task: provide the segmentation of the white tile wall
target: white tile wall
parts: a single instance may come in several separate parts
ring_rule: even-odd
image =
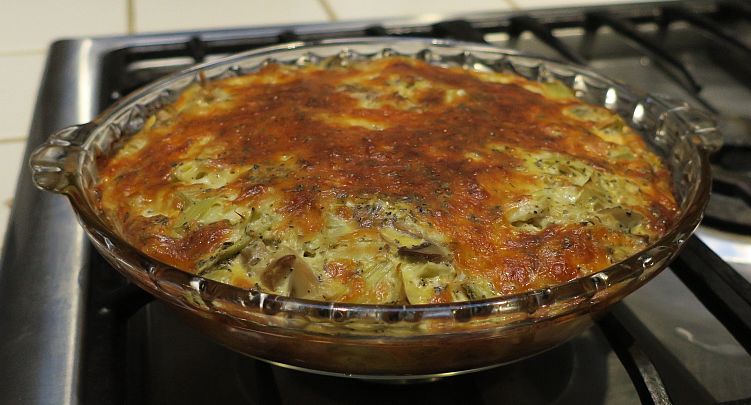
[[[460,1],[452,0],[388,0],[366,1],[340,0],[324,0],[330,5],[337,19],[361,19],[383,17],[392,17],[431,14],[454,14],[475,12],[479,11],[506,10],[510,9],[510,5],[504,0],[464,0]]]
[[[44,53],[40,51],[32,51],[25,54],[13,54],[0,57],[0,84],[0,135],[0,141],[6,141],[10,139],[21,139],[26,137],[30,124],[34,100],[39,85],[45,57]]]
[[[127,32],[127,0],[3,0],[0,15],[0,54],[10,51],[45,50],[49,42],[57,38],[90,35],[115,34],[121,34]]]
[[[0,142],[0,239],[0,249],[4,240],[5,233],[16,186],[16,182],[22,165],[22,159],[25,146],[25,141],[18,141],[14,142]]]
[[[9,208],[12,203],[16,182],[22,163],[21,161],[25,146],[25,142],[0,142],[0,154],[3,158],[0,161],[0,195],[0,206]]]
[[[23,167],[21,160],[46,51],[50,42],[57,38],[157,31],[328,21],[335,20],[423,15],[427,13],[440,14],[464,13],[491,10],[499,10],[640,0],[271,0],[121,0],[3,0],[0,9],[0,125],[0,244],[5,231],[19,170]]]
[[[324,22],[329,20],[325,10],[319,2],[314,0],[290,0],[256,1],[223,0],[199,1],[168,0],[134,0],[134,10],[135,30],[138,32],[168,30],[182,30],[200,28],[235,27],[291,23]]]

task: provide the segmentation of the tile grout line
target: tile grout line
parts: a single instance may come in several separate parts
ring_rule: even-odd
[[[339,19],[338,18],[330,3],[326,0],[318,0],[318,2],[324,10],[330,22],[331,21],[336,21]]]
[[[0,51],[0,57],[26,56],[38,55],[39,54],[43,54],[47,51],[44,49],[26,49],[22,50],[4,50]]]
[[[512,10],[517,11],[521,10],[521,8],[519,4],[518,4],[516,0],[505,0],[506,3]],[[522,1],[524,0],[520,0]]]
[[[136,33],[135,9],[135,0],[126,0],[126,15],[127,33],[132,34]]]
[[[25,142],[29,138],[24,136],[22,137],[1,138],[0,139],[0,144],[5,144],[19,142]]]

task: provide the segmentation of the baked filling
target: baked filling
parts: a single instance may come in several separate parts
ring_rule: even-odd
[[[173,103],[149,118],[141,131],[128,138],[113,155],[99,163],[101,183],[96,187],[101,209],[124,238],[147,255],[185,271],[239,287],[316,300],[382,304],[403,303],[418,304],[476,300],[552,286],[602,269],[640,251],[663,234],[679,212],[670,187],[670,174],[644,141],[614,112],[576,99],[571,90],[559,82],[534,82],[510,73],[481,72],[457,67],[440,67],[403,56],[338,64],[332,60],[301,66],[270,64],[248,75],[193,84]]]

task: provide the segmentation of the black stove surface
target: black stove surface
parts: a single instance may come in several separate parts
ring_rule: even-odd
[[[23,171],[0,271],[0,374],[0,402],[169,404],[230,402],[257,404],[422,403],[593,403],[616,404],[647,403],[749,403],[751,391],[751,285],[695,237],[675,264],[619,305],[588,332],[537,357],[481,372],[422,383],[389,384],[310,374],[274,366],[235,353],[216,344],[184,325],[171,311],[122,279],[89,245],[64,199],[33,191],[28,172]],[[369,35],[434,36],[479,41],[588,65],[602,73],[653,93],[663,93],[718,113],[727,144],[715,158],[716,185],[708,213],[711,225],[724,229],[733,241],[750,233],[749,170],[751,135],[751,10],[744,2],[700,1],[491,14],[412,20],[378,21],[60,41],[51,48],[29,143],[33,148],[59,127],[87,121],[121,96],[150,81],[191,64],[248,49],[290,41]],[[744,258],[717,252],[740,272]]]

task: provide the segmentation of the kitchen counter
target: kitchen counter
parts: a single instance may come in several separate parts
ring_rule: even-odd
[[[376,1],[352,0],[279,0],[274,2],[229,0],[213,0],[208,8],[205,2],[178,0],[114,0],[108,1],[86,0],[37,0],[29,2],[11,0],[4,3],[0,15],[0,77],[5,78],[0,83],[0,92],[3,96],[0,111],[0,234],[1,248],[12,205],[19,171],[27,167],[22,160],[37,90],[44,66],[47,46],[57,38],[131,34],[148,32],[240,27],[267,25],[311,23],[357,19],[390,18],[402,16],[435,14],[442,15],[488,11],[519,10],[544,7],[561,7],[609,3],[622,3],[630,0],[470,0],[455,1],[441,0],[380,0]]]

